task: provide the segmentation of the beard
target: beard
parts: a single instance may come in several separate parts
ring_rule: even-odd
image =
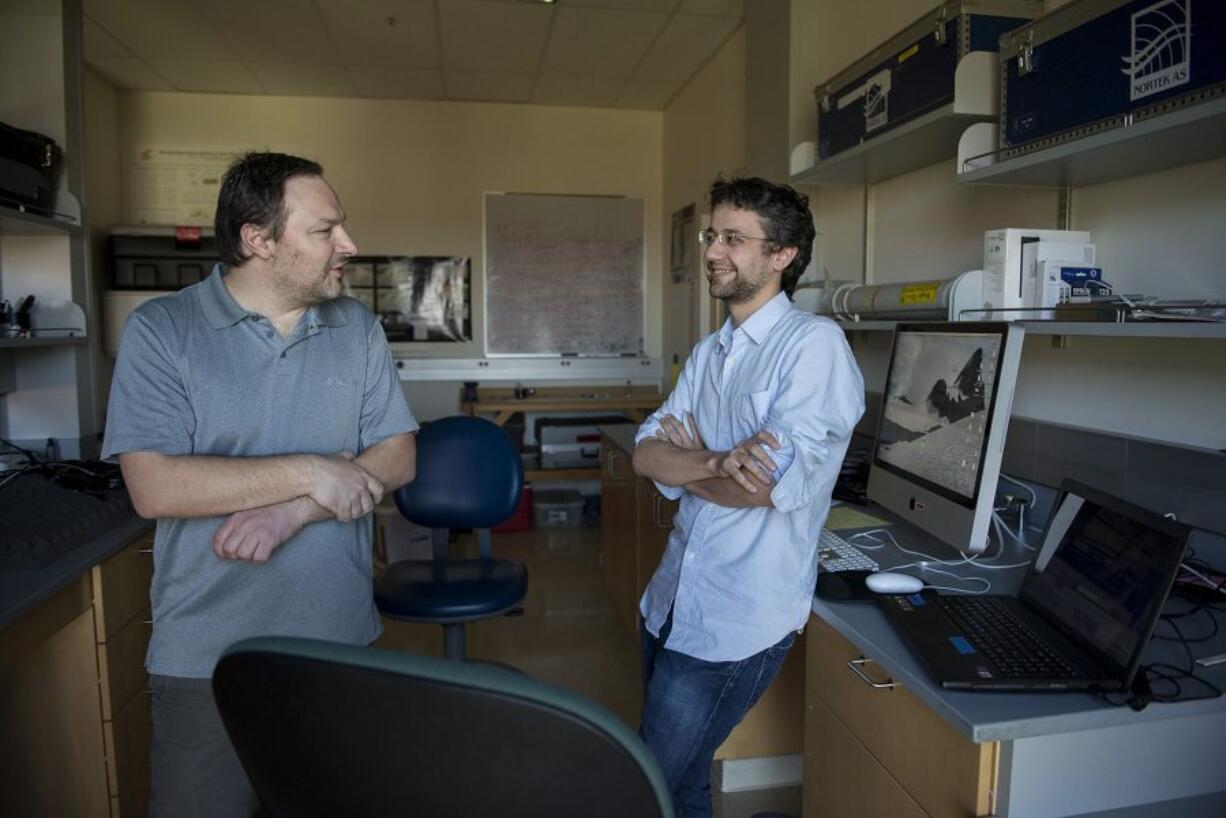
[[[333,275],[331,268],[326,269],[322,277],[309,277],[304,275],[301,257],[295,254],[285,260],[284,265],[278,264],[273,273],[273,282],[278,291],[291,303],[305,307],[317,305],[338,297],[343,291],[343,278]]]
[[[738,269],[733,268],[731,280],[718,285],[715,279],[709,277],[709,293],[712,298],[716,298],[730,304],[743,303],[751,300],[762,289],[766,282],[764,278],[753,280],[749,279]]]

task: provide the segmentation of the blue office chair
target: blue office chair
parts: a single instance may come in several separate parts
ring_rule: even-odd
[[[306,639],[265,637],[238,642],[223,654],[213,673],[213,688],[224,725],[268,816],[278,817],[441,818],[580,816],[587,818],[670,818],[673,814],[665,781],[647,747],[609,711],[578,695],[498,667]]]
[[[441,624],[444,630],[444,655],[451,660],[465,658],[465,622],[502,615],[519,608],[527,589],[527,568],[518,561],[492,559],[489,527],[508,519],[517,508],[523,488],[523,468],[515,447],[502,429],[485,419],[467,416],[454,416],[430,423],[417,435],[417,479],[396,491],[395,500],[404,518],[433,530],[433,560],[404,560],[390,564],[375,584],[375,600],[380,612],[393,619]],[[480,559],[455,559],[447,557],[449,529],[471,526],[477,533]]]

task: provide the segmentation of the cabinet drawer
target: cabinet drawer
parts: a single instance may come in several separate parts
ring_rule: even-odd
[[[114,718],[114,713],[123,708],[129,700],[138,695],[145,696],[148,685],[148,678],[145,668],[145,658],[151,632],[149,608],[145,608],[105,642],[98,646],[99,669],[101,678],[103,718],[107,720]]]
[[[803,792],[803,818],[925,818],[926,813],[881,764],[877,761],[820,700],[810,697],[804,721],[805,743]]]
[[[120,784],[131,779],[138,774],[141,766],[147,763],[152,732],[151,717],[151,696],[143,692],[127,702],[116,714],[115,719],[103,722],[103,728],[107,758],[108,784],[112,796],[122,794]]]
[[[107,641],[143,609],[149,605],[149,589],[153,571],[152,549],[153,545],[153,532],[138,538],[126,548],[93,568],[95,614],[97,618],[97,638],[99,642]]]
[[[820,699],[855,738],[885,768],[926,811],[936,816],[991,815],[994,803],[999,747],[997,743],[975,744],[964,737],[913,694],[897,684],[891,689],[872,687],[856,675],[849,663],[863,654],[822,620],[810,617],[807,676],[809,699]],[[871,662],[861,669],[871,678],[884,682],[885,675]]]

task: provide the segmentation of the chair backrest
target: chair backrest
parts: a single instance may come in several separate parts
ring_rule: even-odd
[[[504,430],[487,420],[469,416],[454,416],[428,423],[417,436],[417,478],[394,493],[397,506],[406,518],[419,525],[436,529],[465,527],[486,528],[502,522],[513,514],[519,502],[523,486],[523,470],[519,454]]]
[[[306,639],[267,637],[241,641],[222,655],[212,679],[221,715],[241,761],[269,816],[345,816],[364,818],[427,816],[431,818],[582,816],[586,818],[672,818],[666,783],[644,744],[612,714],[580,696],[500,668]]]

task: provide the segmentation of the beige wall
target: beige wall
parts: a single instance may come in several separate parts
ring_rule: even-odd
[[[432,354],[474,357],[482,355],[483,193],[488,191],[620,195],[644,199],[647,303],[658,302],[661,274],[661,114],[652,112],[477,103],[126,92],[118,94],[124,160],[142,146],[172,146],[223,149],[271,149],[302,154],[319,160],[347,210],[351,231],[363,253],[467,255],[473,257],[475,342],[465,345],[433,345]],[[649,355],[660,354],[659,310],[647,318],[646,348]],[[132,189],[125,187],[128,214]]]
[[[981,266],[983,230],[1000,227],[1051,227],[1057,220],[1057,194],[1055,190],[964,186],[956,182],[952,146],[951,159],[872,186],[811,188],[819,231],[816,263],[833,278],[874,283],[950,277]],[[1049,339],[1035,336],[1026,342],[1014,411],[1021,416],[1212,448],[1226,446],[1219,416],[1226,399],[1226,342],[1073,338],[1066,349],[1053,349]],[[1226,296],[1220,273],[1220,226],[1226,223],[1226,159],[1071,190],[1071,228],[1091,231],[1106,278],[1124,292],[1174,298]],[[815,137],[812,89],[934,6],[932,0],[794,0],[792,7],[791,115],[789,125],[792,146]],[[865,360],[870,388],[879,389],[885,365]],[[861,345],[871,357],[889,348],[876,342]]]
[[[665,237],[669,235],[672,212],[689,204],[695,204],[698,213],[708,213],[706,198],[711,183],[718,174],[730,175],[744,167],[746,160],[746,37],[743,29],[738,31],[673,101],[663,114],[663,206],[662,223]],[[709,315],[709,299],[699,257],[696,253],[690,282],[673,283],[671,274],[666,275],[662,298],[654,303],[662,314],[664,376],[669,377],[674,354],[682,364],[699,335],[711,331],[710,320],[699,320]],[[669,250],[664,247],[665,261]]]

